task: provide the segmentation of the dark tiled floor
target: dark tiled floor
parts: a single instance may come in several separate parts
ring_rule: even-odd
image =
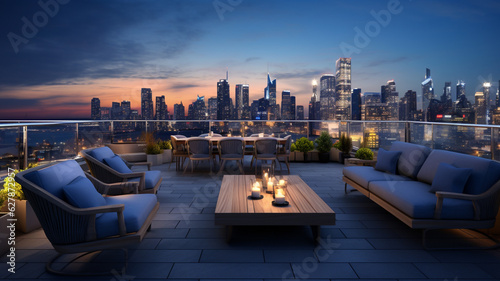
[[[117,251],[102,252],[73,264],[71,269],[93,271],[101,269],[110,271],[114,267],[112,276],[92,278],[102,280],[201,280],[205,281],[228,280],[356,280],[500,280],[500,250],[490,251],[425,251],[421,244],[421,230],[412,230],[364,196],[356,192],[345,195],[341,176],[342,164],[291,163],[291,173],[300,175],[337,214],[337,225],[322,227],[320,244],[313,243],[311,230],[307,227],[235,227],[233,240],[228,244],[225,239],[225,228],[214,225],[213,218],[222,176],[209,175],[207,166],[199,166],[199,172],[182,174],[164,165],[152,168],[162,171],[163,180],[158,196],[161,206],[150,231],[141,244],[129,248],[129,265],[126,273],[122,272],[123,254]],[[84,277],[58,277],[45,272],[44,264],[56,254],[41,229],[25,235],[17,234],[16,274],[8,274],[5,256],[0,261],[0,278],[15,280],[43,279],[48,280],[90,280]],[[448,230],[431,233],[435,243],[446,244],[463,242],[474,243],[484,242],[476,233],[460,230]],[[63,267],[71,257],[64,257],[56,266]]]

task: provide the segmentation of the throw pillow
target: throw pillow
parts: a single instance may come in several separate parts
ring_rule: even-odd
[[[97,207],[106,205],[106,202],[102,195],[97,191],[90,180],[85,177],[79,176],[69,184],[62,188],[69,203],[74,206],[80,208],[84,208]],[[96,216],[102,215],[101,213]]]
[[[402,152],[400,151],[387,151],[381,148],[380,148],[378,152],[377,161],[375,167],[376,170],[378,170],[391,173],[392,174],[396,174],[398,161],[400,156]]]
[[[116,155],[115,156],[108,158],[104,158],[103,161],[110,167],[116,171],[120,173],[130,173],[132,172],[129,167],[128,167],[120,156]]]
[[[466,168],[458,168],[452,165],[445,163],[440,163],[437,169],[434,177],[432,183],[432,188],[428,191],[432,192],[441,191],[459,193],[463,193],[463,191],[468,179],[472,173],[472,169]]]

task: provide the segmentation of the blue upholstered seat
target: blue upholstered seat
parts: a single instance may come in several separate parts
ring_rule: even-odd
[[[374,181],[370,183],[370,192],[392,205],[407,215],[415,219],[434,219],[434,214],[436,206],[437,196],[433,193],[429,192],[431,185],[416,181]],[[451,199],[445,198],[443,204],[440,219],[458,219],[463,220],[470,219],[474,219],[474,210],[472,202],[468,200]]]
[[[146,171],[145,174],[145,189],[150,189],[154,188],[160,179],[161,177],[161,173],[162,172],[154,170],[156,171]],[[140,178],[133,178],[128,180],[130,182],[139,182],[140,180]]]
[[[124,195],[105,197],[107,205],[124,204],[124,210],[123,212],[127,233],[138,231],[146,220],[148,216],[155,206],[157,202],[156,196],[152,194],[132,194],[130,195]],[[100,238],[117,235],[119,234],[118,221],[116,213],[106,213],[96,219],[96,228],[97,238]]]
[[[343,175],[352,180],[364,188],[369,190],[369,183],[373,181],[410,181],[411,179],[404,176],[396,175],[375,170],[373,167],[365,166],[352,166],[343,168]]]

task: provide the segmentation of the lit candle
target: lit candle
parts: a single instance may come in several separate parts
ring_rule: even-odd
[[[269,179],[268,177],[268,173],[264,173],[263,182],[263,187],[267,187],[267,183]]]
[[[267,184],[267,189],[268,191],[272,191],[273,189],[273,182],[270,178]]]
[[[279,182],[280,187],[281,186],[284,186],[285,184],[285,182],[282,178]]]
[[[277,193],[275,196],[275,200],[276,204],[285,204],[285,195],[283,194],[281,189],[279,189],[278,188]]]
[[[252,195],[250,195],[254,198],[259,198],[260,196],[260,188],[258,186],[254,186],[253,188],[252,186]]]

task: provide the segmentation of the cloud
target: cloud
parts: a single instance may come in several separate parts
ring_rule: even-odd
[[[0,98],[0,110],[7,110],[15,108],[16,109],[23,109],[32,108],[39,105],[41,100],[37,99],[24,99],[4,98]]]
[[[169,89],[179,89],[194,88],[202,86],[197,84],[183,83],[175,83],[170,86],[169,85]]]
[[[213,9],[212,5],[205,5],[201,3],[184,3],[180,1],[122,1],[114,0],[104,1],[91,0],[87,1],[71,1],[67,4],[59,6],[59,12],[49,18],[46,25],[39,27],[34,36],[18,46],[20,51],[16,54],[7,36],[0,38],[0,60],[3,66],[0,70],[0,87],[13,86],[54,85],[61,84],[82,83],[74,80],[117,78],[128,78],[135,75],[155,61],[175,58],[187,50],[188,46],[203,35],[203,19],[207,9]],[[21,19],[25,17],[31,22],[35,13],[42,10],[37,1],[21,2],[10,0],[2,3],[2,9],[10,13],[3,13],[0,19],[0,34],[14,33],[21,36],[24,23]]]
[[[249,57],[246,59],[245,60],[246,64],[248,62],[259,60],[262,58],[260,57]]]
[[[376,67],[381,65],[397,63],[405,61],[410,60],[410,58],[406,56],[401,56],[396,58],[390,59],[384,59],[372,61],[366,66],[370,67]]]
[[[292,79],[301,78],[316,77],[320,76],[320,75],[328,72],[328,70],[326,69],[317,69],[315,70],[300,70],[292,72],[278,72],[274,74],[275,78],[278,79]]]

